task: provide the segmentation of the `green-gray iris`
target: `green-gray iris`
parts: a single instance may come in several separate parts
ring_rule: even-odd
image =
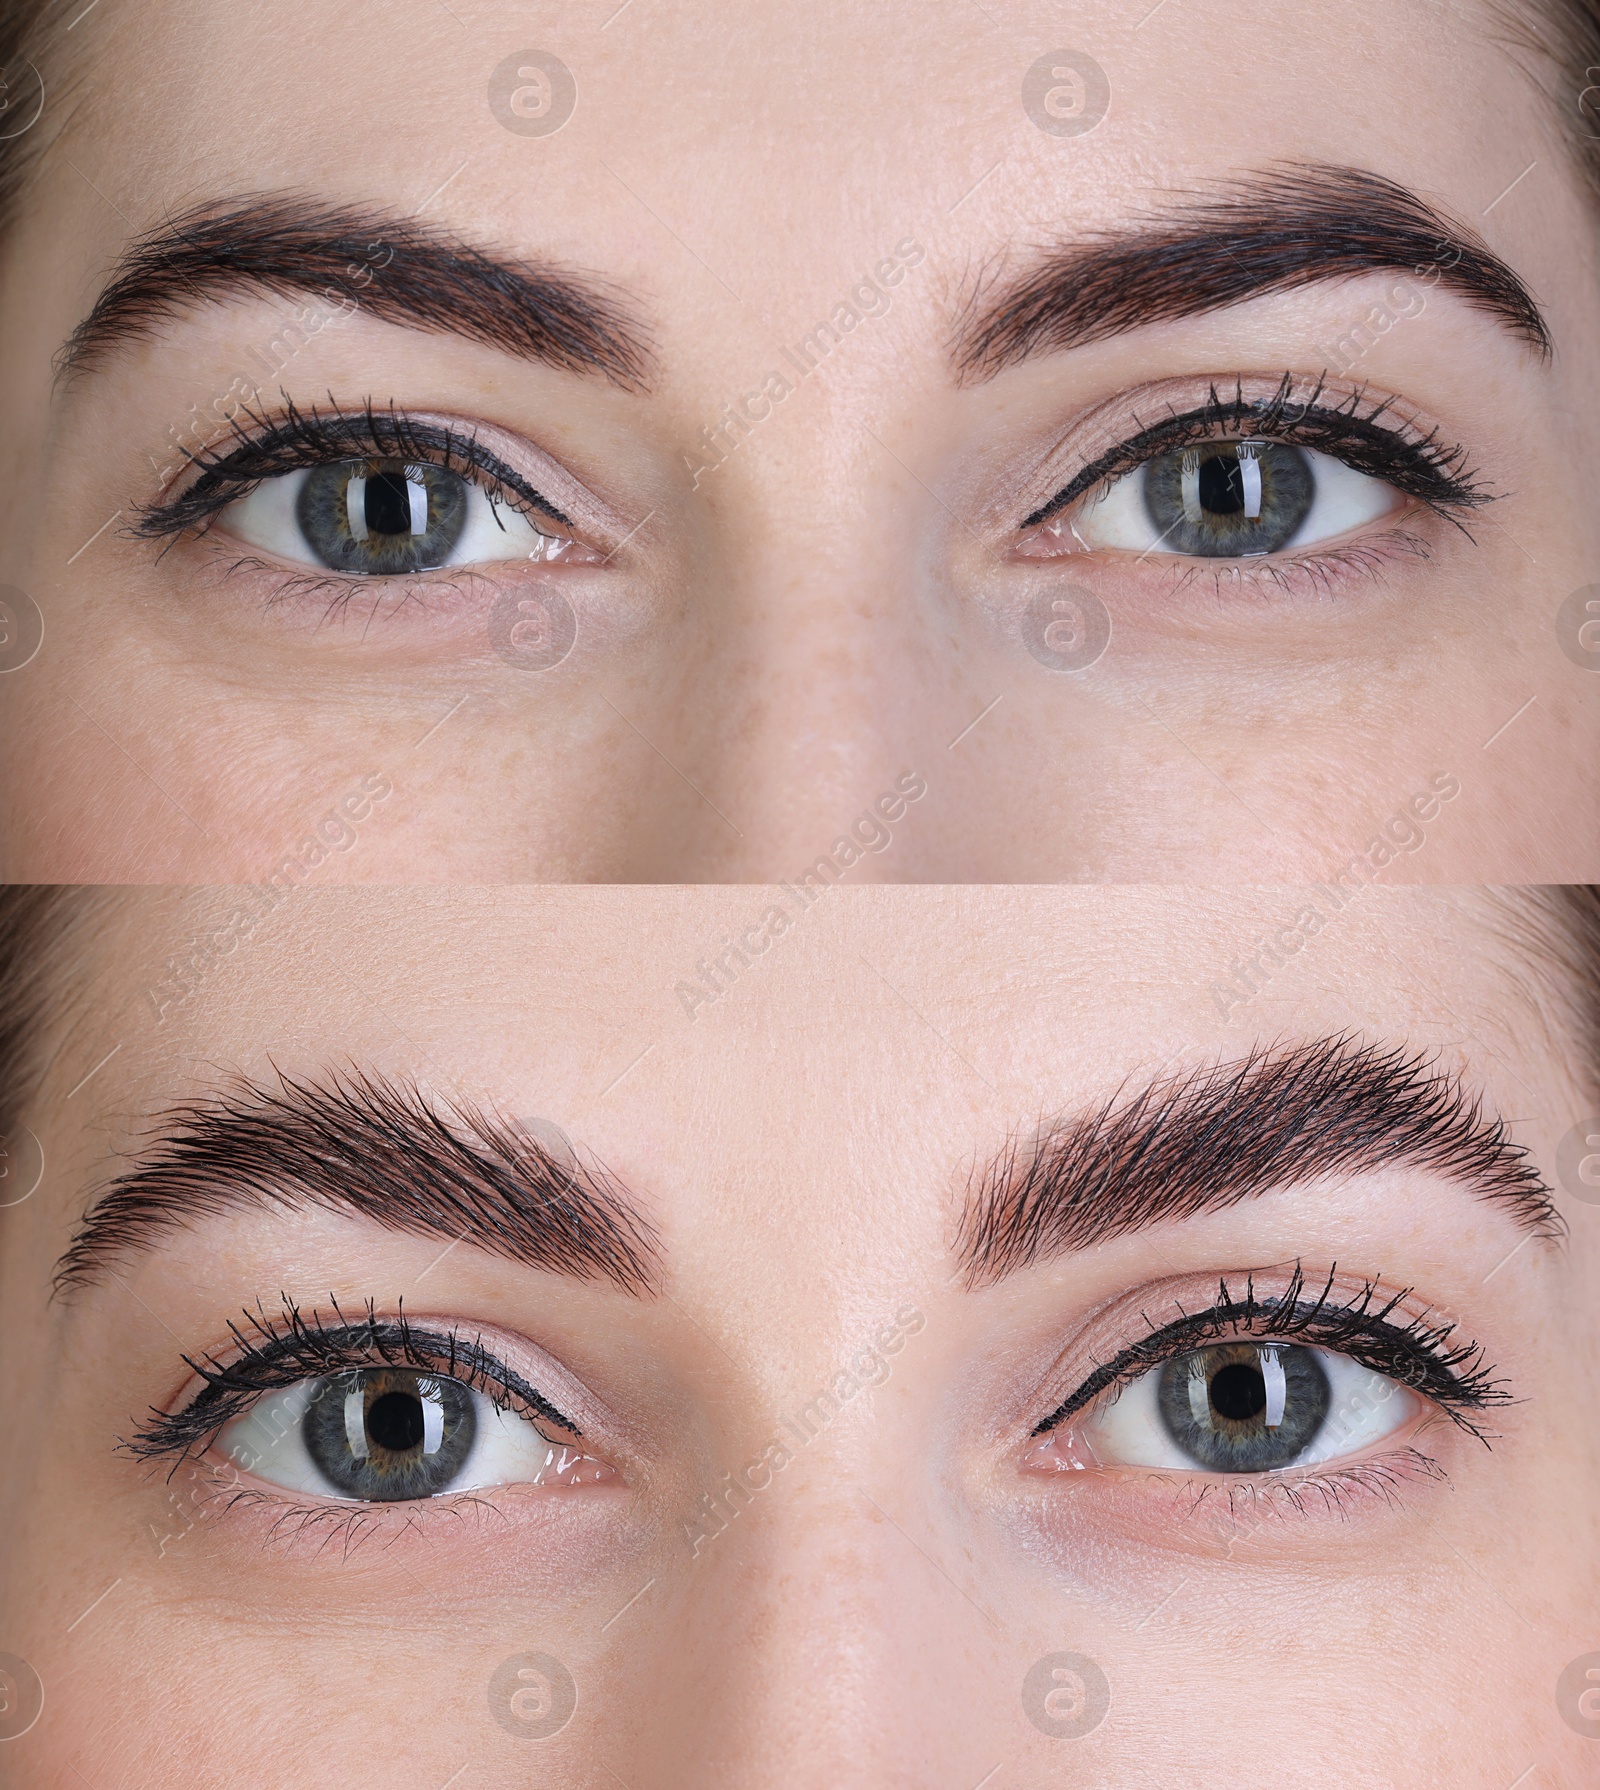
[[[425,462],[411,463],[396,459],[357,459],[316,466],[303,482],[296,501],[296,520],[308,545],[325,566],[338,572],[371,575],[396,575],[432,569],[445,563],[466,525],[469,487],[463,477],[448,468]]]
[[[1239,557],[1279,551],[1296,536],[1315,498],[1315,477],[1305,452],[1292,445],[1259,441],[1210,442],[1161,455],[1146,465],[1143,478],[1144,505],[1164,551],[1211,557]]]

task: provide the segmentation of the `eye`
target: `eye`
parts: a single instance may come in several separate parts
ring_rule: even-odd
[[[1412,1422],[1426,1407],[1421,1398],[1399,1382],[1334,1351],[1288,1342],[1239,1339],[1176,1354],[1127,1384],[1115,1398],[1077,1426],[1074,1440],[1098,1463],[1236,1474],[1256,1474],[1309,1466],[1361,1451]]]
[[[611,1468],[568,1445],[550,1440],[529,1419],[500,1408],[482,1392],[450,1377],[407,1368],[354,1368],[267,1394],[221,1431],[218,1452],[257,1478],[292,1491],[371,1502],[415,1500],[505,1484],[579,1484],[610,1476]]]
[[[522,513],[447,466],[392,458],[351,458],[270,477],[220,511],[217,524],[243,542],[287,560],[349,575],[391,576],[492,561],[553,558],[565,543],[563,538],[542,532]]]
[[[1241,559],[1305,547],[1342,535],[1400,509],[1405,500],[1392,485],[1316,450],[1281,442],[1247,439],[1210,441],[1161,454],[1117,478],[1058,524],[1058,533],[1069,527],[1081,547]]]

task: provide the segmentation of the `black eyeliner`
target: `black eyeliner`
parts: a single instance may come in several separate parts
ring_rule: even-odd
[[[283,1317],[275,1322],[247,1311],[245,1329],[229,1321],[239,1351],[228,1360],[181,1358],[206,1383],[180,1411],[157,1412],[121,1447],[140,1459],[185,1458],[210,1445],[225,1426],[247,1412],[261,1396],[311,1379],[376,1365],[400,1365],[458,1380],[481,1391],[502,1409],[517,1406],[578,1438],[581,1428],[473,1338],[415,1327],[400,1310],[395,1319],[378,1319],[371,1304],[360,1321],[346,1320],[334,1300],[335,1322],[306,1317],[283,1295]]]
[[[1482,1434],[1464,1413],[1510,1402],[1512,1395],[1491,1377],[1478,1344],[1449,1342],[1456,1327],[1451,1323],[1433,1325],[1423,1316],[1398,1326],[1388,1318],[1411,1293],[1407,1288],[1379,1300],[1377,1285],[1369,1281],[1350,1304],[1332,1302],[1334,1270],[1315,1298],[1302,1300],[1305,1282],[1298,1264],[1281,1296],[1259,1298],[1249,1277],[1243,1299],[1235,1299],[1222,1280],[1215,1304],[1159,1326],[1093,1370],[1067,1398],[1029,1433],[1042,1436],[1112,1387],[1126,1384],[1177,1355],[1222,1339],[1256,1336],[1284,1338],[1332,1349],[1407,1386],[1433,1401],[1460,1427]]]
[[[444,425],[411,419],[393,408],[377,411],[369,401],[361,411],[302,412],[286,399],[284,413],[276,422],[247,409],[232,420],[233,444],[221,453],[212,449],[187,456],[200,475],[174,500],[140,507],[130,533],[138,538],[163,539],[206,526],[219,512],[269,479],[311,467],[367,457],[431,462],[482,486],[491,485],[514,495],[514,506],[532,521],[541,515],[571,530],[572,520],[470,433]]]
[[[1384,398],[1362,415],[1363,394],[1357,391],[1338,407],[1319,405],[1324,383],[1319,380],[1306,399],[1292,400],[1293,377],[1286,374],[1271,398],[1247,401],[1237,385],[1233,398],[1223,399],[1213,384],[1204,403],[1187,411],[1170,413],[1100,455],[1019,524],[1024,530],[1046,522],[1091,489],[1139,468],[1160,454],[1218,439],[1217,430],[1231,430],[1244,437],[1277,440],[1326,453],[1358,471],[1384,480],[1449,520],[1493,500],[1493,494],[1478,485],[1466,465],[1466,450],[1442,446],[1437,429],[1414,439],[1379,420],[1394,402]]]

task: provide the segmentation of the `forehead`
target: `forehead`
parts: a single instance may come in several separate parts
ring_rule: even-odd
[[[97,145],[96,182],[116,186],[101,203],[58,156],[47,177],[112,240],[122,211],[147,224],[177,205],[222,193],[300,187],[375,200],[639,281],[664,305],[750,327],[742,295],[757,289],[825,301],[904,237],[922,237],[957,268],[965,252],[1122,216],[1153,188],[1286,158],[1359,164],[1451,198],[1474,218],[1498,186],[1474,200],[1479,170],[1509,178],[1525,163],[1534,91],[1485,38],[1439,31],[1432,8],[1363,4],[1292,10],[1248,0],[1225,10],[1178,0],[1155,7],[1099,0],[1041,37],[969,2],[941,10],[937,30],[898,10],[764,0],[718,5],[714,32],[696,11],[639,4],[566,9],[560,17],[507,18],[506,9],[417,0],[377,16],[362,7],[320,7],[310,47],[305,9],[277,0],[219,12],[169,0],[105,0],[83,45],[78,125]],[[550,58],[571,74],[571,118],[547,136],[506,127],[507,70],[525,51],[537,85]],[[1039,88],[1059,54],[1087,77],[1105,117],[1092,131],[1062,136],[1039,126]]]
[[[87,1055],[125,1039],[107,1081],[144,1082],[152,1099],[223,1062],[256,1076],[350,1057],[516,1098],[561,1097],[605,1114],[716,1103],[726,1124],[732,1087],[756,1093],[747,1122],[759,1129],[779,1107],[810,1114],[870,1083],[901,1083],[900,1111],[953,1101],[976,1114],[1075,1104],[1142,1070],[1243,1051],[1266,1040],[1353,1030],[1458,1053],[1481,1079],[1538,1038],[1525,958],[1504,941],[1496,912],[1480,894],[1419,889],[1202,891],[831,888],[825,892],[751,888],[691,890],[320,891],[274,904],[261,894],[210,891],[176,897],[133,896],[94,947],[95,1018],[72,1048]]]

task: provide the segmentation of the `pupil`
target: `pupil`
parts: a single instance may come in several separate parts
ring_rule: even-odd
[[[1199,498],[1202,508],[1209,513],[1223,515],[1241,513],[1244,507],[1244,493],[1237,454],[1211,456],[1202,461],[1199,470]],[[369,505],[371,488],[369,484]]]
[[[371,1440],[378,1448],[398,1453],[416,1449],[424,1437],[424,1416],[422,1400],[415,1393],[391,1391],[381,1395],[371,1403],[365,1414],[366,1429]]]
[[[1258,1417],[1266,1408],[1266,1391],[1264,1378],[1259,1367],[1242,1363],[1232,1363],[1219,1370],[1210,1383],[1210,1397],[1213,1408],[1223,1418],[1236,1422],[1244,1422]]]
[[[383,472],[368,476],[364,497],[365,519],[369,532],[384,535],[411,535],[410,481],[401,473]]]

